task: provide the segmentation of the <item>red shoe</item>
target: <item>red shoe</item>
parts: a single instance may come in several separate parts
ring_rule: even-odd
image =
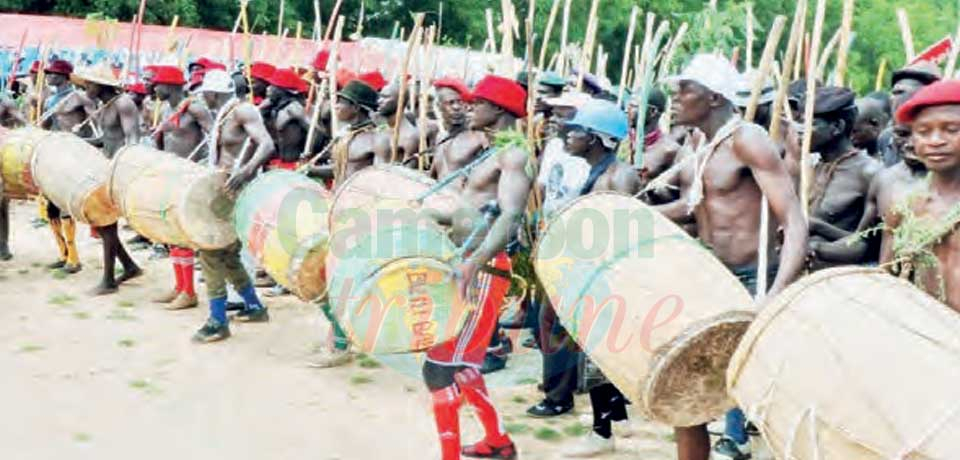
[[[480,441],[472,446],[464,446],[461,452],[463,456],[471,458],[486,458],[508,460],[513,460],[517,458],[517,451],[514,443],[510,442],[506,446],[496,447],[491,446],[484,441]]]

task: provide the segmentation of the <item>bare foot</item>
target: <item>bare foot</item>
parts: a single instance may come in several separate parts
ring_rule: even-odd
[[[139,277],[144,274],[143,270],[138,267],[131,270],[125,270],[116,280],[117,284],[121,284],[125,282]]]

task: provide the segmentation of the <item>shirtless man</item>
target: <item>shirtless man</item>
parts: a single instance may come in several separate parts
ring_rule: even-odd
[[[392,142],[394,130],[398,121],[397,118],[399,98],[399,81],[394,81],[383,88],[379,96],[378,105],[378,115],[386,121],[385,125],[378,132],[375,150],[375,163],[390,163],[392,155]],[[405,116],[401,115],[399,119],[400,126],[397,147],[396,161],[413,167],[417,166],[415,162],[408,163],[419,151],[419,128]],[[409,102],[409,96],[405,99]]]
[[[271,77],[268,92],[270,103],[265,116],[265,121],[273,126],[268,126],[275,135],[277,151],[275,156],[270,159],[266,169],[279,169],[295,170],[298,166],[300,158],[303,153],[309,127],[311,122],[305,112],[305,94],[309,89],[306,83],[292,69],[278,69]]]
[[[205,104],[192,98],[187,98],[183,90],[186,80],[181,70],[174,66],[156,66],[150,80],[158,103],[164,104],[165,111],[162,115],[163,122],[157,127],[157,145],[160,150],[170,152],[184,158],[198,158],[202,156],[199,151],[205,150],[205,136],[211,131],[213,123],[212,117]],[[194,285],[195,252],[189,248],[171,246],[169,252],[175,275],[175,285],[173,290],[153,300],[157,303],[165,304],[166,310],[177,310],[193,308],[199,304]]]
[[[40,123],[41,127],[54,131],[75,132],[74,128],[80,125],[94,109],[94,104],[81,92],[75,90],[69,82],[70,76],[73,72],[73,65],[66,61],[54,60],[45,69],[47,94],[35,96],[43,98],[43,108]],[[63,215],[60,209],[51,202],[44,200],[46,210],[45,212],[59,250],[59,259],[46,268],[59,269],[68,274],[80,272],[81,266],[75,241],[76,229],[75,221],[69,215]],[[85,134],[90,133],[89,126],[84,126],[79,132]]]
[[[825,268],[832,265],[817,258],[815,250],[817,244],[837,241],[853,233],[861,221],[871,181],[883,166],[864,151],[854,147],[850,137],[857,114],[854,93],[848,88],[822,87],[816,90],[812,139],[812,148],[820,156],[814,168],[812,189],[810,193],[809,242],[810,259],[808,263],[815,269]]]
[[[866,150],[871,157],[877,157],[879,152],[878,141],[880,134],[888,125],[891,119],[891,108],[889,96],[884,93],[874,92],[856,101],[858,113],[851,136],[851,140],[856,148]]]
[[[514,459],[517,455],[516,447],[506,432],[488,393],[480,369],[497,322],[500,308],[512,281],[502,275],[511,271],[510,260],[505,251],[507,244],[515,238],[525,210],[532,182],[526,171],[528,153],[518,149],[506,149],[488,154],[485,160],[470,172],[461,195],[466,205],[466,219],[452,216],[440,216],[440,222],[453,222],[452,237],[462,246],[482,219],[490,225],[476,237],[470,239],[471,247],[464,248],[471,254],[457,268],[460,298],[476,303],[481,297],[484,301],[470,318],[460,337],[438,345],[428,351],[423,370],[424,379],[433,399],[433,409],[440,441],[443,460],[456,460],[462,457],[481,458]],[[525,116],[526,92],[515,81],[495,76],[488,76],[479,82],[474,93],[475,101],[470,127],[490,133],[513,128],[517,118]],[[485,438],[474,445],[462,447],[460,442],[459,409],[463,399],[472,405],[485,431]]]
[[[206,73],[200,90],[209,108],[217,112],[217,117],[211,130],[208,161],[211,167],[233,173],[225,185],[226,192],[234,194],[255,175],[258,169],[274,151],[274,144],[266,130],[257,107],[247,102],[236,99],[233,82],[229,74],[221,70],[213,70]],[[227,302],[227,280],[233,286],[243,299],[245,307],[234,319],[245,322],[267,322],[270,314],[259,300],[252,281],[240,262],[241,243],[237,242],[226,248],[209,251],[199,251],[209,298],[210,317],[205,324],[193,337],[194,342],[205,343],[223,340],[231,336],[226,314]],[[252,158],[248,158],[250,150],[254,150]]]
[[[881,263],[892,263],[893,271],[901,277],[910,279],[919,287],[960,314],[960,232],[957,227],[960,222],[960,127],[960,82],[954,80],[935,83],[921,90],[896,113],[898,123],[911,125],[914,148],[930,173],[929,182],[915,189],[886,223],[883,240],[894,242],[886,245],[881,256]]]
[[[659,127],[660,119],[666,108],[666,95],[661,91],[655,88],[650,91],[644,129],[644,150],[643,167],[640,172],[640,178],[643,185],[657,178],[674,164],[682,147],[670,136],[664,134]],[[647,195],[651,202],[662,202],[652,195]]]
[[[343,132],[338,134],[330,148],[331,164],[312,168],[311,174],[326,179],[333,178],[336,187],[357,171],[374,164],[377,135],[369,114],[377,108],[377,93],[368,85],[358,80],[352,80],[339,92],[335,108],[335,114]]]
[[[914,187],[922,183],[927,174],[926,166],[916,157],[912,143],[910,127],[906,125],[896,125],[893,131],[895,149],[903,157],[900,162],[877,173],[872,180],[861,220],[857,228],[857,232],[847,238],[831,243],[812,243],[811,248],[816,254],[818,258],[829,263],[854,265],[878,262],[883,244],[891,244],[889,240],[881,241],[881,245],[873,244],[877,239],[871,230],[891,218],[896,206],[911,193]]]
[[[781,291],[800,274],[803,268],[807,231],[800,203],[794,191],[794,186],[776,145],[762,128],[756,125],[743,123],[732,103],[734,83],[739,77],[733,66],[722,58],[710,55],[700,55],[695,57],[681,75],[668,79],[675,93],[673,102],[674,123],[698,128],[710,142],[695,152],[696,160],[680,172],[681,200],[659,207],[660,211],[669,218],[681,224],[693,219],[697,224],[699,239],[712,249],[714,255],[737,275],[748,288],[756,289],[761,198],[767,196],[772,213],[770,246],[765,249],[773,256],[776,239],[773,231],[779,226],[783,228],[784,240],[779,259],[771,258],[771,269],[780,266],[769,291],[771,296]],[[705,425],[675,428],[679,460],[707,460],[710,454],[709,436]],[[741,430],[744,422],[742,413],[728,414],[728,425],[737,425]]]
[[[892,73],[891,106],[892,112],[897,113],[900,107],[910,99],[922,88],[940,80],[941,74],[939,66],[933,63],[923,61],[898,70]],[[878,140],[878,147],[885,166],[892,166],[898,162],[899,158],[893,147],[892,125],[883,131]]]
[[[102,137],[91,140],[95,144],[100,143],[107,158],[111,158],[123,146],[136,144],[139,139],[139,113],[131,98],[120,91],[121,83],[113,78],[112,71],[105,67],[80,70],[75,74],[84,86],[87,98],[99,107],[89,114],[91,125],[99,127],[102,131]],[[93,296],[116,293],[119,285],[128,280],[141,276],[143,272],[127,252],[119,238],[117,222],[109,225],[93,229],[101,237],[103,248],[103,270],[101,282],[90,292]],[[117,259],[122,263],[123,272],[119,277],[115,276],[114,270]]]
[[[462,81],[450,77],[436,80],[434,84],[436,91],[436,104],[445,133],[437,142],[431,172],[434,177],[442,179],[466,165],[486,146],[486,136],[481,132],[468,130],[468,104],[473,102],[472,94]],[[450,185],[459,189],[463,187],[466,178],[461,178]]]
[[[277,69],[273,65],[263,62],[253,62],[250,68],[250,75],[252,82],[251,90],[253,94],[253,103],[258,106],[264,102],[267,98],[267,90],[270,86],[269,79]]]

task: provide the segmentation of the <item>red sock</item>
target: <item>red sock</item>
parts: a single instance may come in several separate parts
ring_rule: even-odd
[[[461,397],[455,384],[442,389],[432,392],[433,410],[441,447],[442,460],[460,460],[461,447],[460,442],[459,417],[459,409],[461,402]]]
[[[175,247],[171,247],[169,251],[170,259],[172,263],[173,269],[175,276],[175,290],[178,292],[182,292],[183,286],[181,265],[179,257],[179,249]]]
[[[194,284],[194,251],[190,249],[184,248],[182,249],[181,272],[182,292],[186,293],[189,296],[196,296]]]
[[[503,427],[498,414],[489,396],[482,376],[478,370],[473,368],[469,368],[459,372],[455,376],[455,380],[467,402],[474,406],[477,416],[485,431],[484,442],[491,447],[500,447],[508,445],[512,442]]]

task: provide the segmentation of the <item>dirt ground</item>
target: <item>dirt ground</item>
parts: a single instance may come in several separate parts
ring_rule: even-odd
[[[111,296],[92,298],[85,293],[97,283],[100,267],[100,242],[91,238],[85,225],[78,229],[78,243],[84,270],[69,277],[42,268],[56,257],[55,246],[48,228],[33,229],[28,221],[37,213],[33,202],[12,204],[12,261],[0,264],[0,460],[227,459],[233,460],[370,459],[419,460],[440,458],[427,392],[416,378],[367,358],[338,369],[316,370],[306,365],[311,354],[329,332],[316,307],[291,298],[265,299],[273,318],[269,324],[232,324],[233,338],[220,344],[194,345],[188,339],[207,317],[201,293],[201,308],[171,313],[148,301],[173,285],[170,260],[148,260],[148,252],[133,253],[147,273]],[[493,375],[489,383],[508,430],[512,432],[524,459],[560,459],[564,449],[590,430],[590,403],[585,396],[578,397],[576,413],[545,421],[528,418],[523,411],[540,399],[536,387],[540,370],[540,355],[527,349],[510,360],[507,370]],[[657,460],[675,458],[671,429],[635,418],[627,429],[631,437],[618,439],[618,453],[603,458]],[[465,443],[478,439],[481,432],[468,410],[461,411]]]

